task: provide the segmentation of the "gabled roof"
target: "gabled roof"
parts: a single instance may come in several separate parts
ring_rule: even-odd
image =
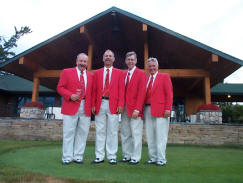
[[[160,30],[189,43],[213,53],[226,59],[241,65],[243,65],[243,61],[237,58],[225,53],[206,45],[190,38],[182,35],[176,32],[157,24],[138,16],[131,13],[123,10],[116,7],[112,7],[108,9],[80,23],[53,37],[19,54],[8,61],[0,64],[0,68],[13,61],[20,58],[25,55],[49,43],[58,38],[63,36],[72,31],[94,20],[95,20],[104,15],[114,11],[119,13],[143,23]]]
[[[125,53],[132,50],[136,52],[138,57],[137,66],[142,69],[144,66],[144,48],[145,42],[148,46],[149,57],[158,57],[160,69],[203,69],[208,71],[210,75],[210,84],[213,86],[221,81],[243,65],[243,61],[206,45],[182,35],[150,21],[118,8],[112,7],[81,23],[76,25],[57,35],[23,52],[6,62],[0,64],[1,69],[29,80],[33,80],[33,75],[36,70],[24,64],[19,64],[18,60],[22,57],[29,62],[33,62],[47,70],[61,70],[75,65],[76,55],[81,52],[88,52],[88,47],[93,41],[92,62],[92,69],[97,69],[103,66],[102,55],[106,49],[112,49],[115,53],[116,61],[113,66],[122,69],[126,69],[124,62]],[[41,84],[49,88],[55,89],[59,78],[41,78]],[[197,83],[197,88],[201,92],[200,85],[204,85],[202,81],[196,82],[194,77],[189,79],[183,79],[183,86],[182,90],[186,91],[190,87],[192,83]],[[182,81],[176,78],[172,80],[175,87],[179,87]],[[219,55],[218,62],[212,62],[212,54]],[[80,33],[80,27],[84,26],[89,34]],[[147,32],[143,31],[142,24],[147,24]]]
[[[224,83],[220,83],[216,85],[212,88],[211,89],[211,93],[215,95],[220,94],[224,94],[228,95],[226,94],[237,95],[243,95],[243,84],[234,84]]]

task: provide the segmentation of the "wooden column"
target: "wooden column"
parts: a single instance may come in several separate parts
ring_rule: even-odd
[[[146,42],[144,45],[144,67],[145,71],[147,71],[147,67],[148,53],[148,45]]]
[[[148,54],[149,56],[148,51],[148,31],[147,33],[148,28],[146,24],[142,24],[142,29],[144,36],[144,68],[146,72],[147,70],[147,66]]]
[[[37,102],[38,101],[39,91],[39,86],[40,82],[38,77],[34,76],[33,81],[32,97],[32,102]]]
[[[92,63],[93,49],[93,45],[90,44],[88,47],[88,59],[89,57],[87,69],[88,70],[90,71],[92,68]]]
[[[205,100],[205,104],[211,104],[211,98],[210,83],[210,78],[211,77],[208,76],[204,77],[204,86]]]

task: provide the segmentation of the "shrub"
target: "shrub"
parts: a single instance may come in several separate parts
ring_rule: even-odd
[[[215,104],[203,104],[198,107],[197,111],[206,110],[210,110],[221,111],[221,108],[219,107]]]
[[[224,124],[225,123],[234,123],[243,124],[243,106],[241,105],[235,105],[224,103],[225,104],[221,104],[222,114]]]
[[[38,102],[28,102],[24,104],[24,107],[33,107],[44,108],[44,105]]]

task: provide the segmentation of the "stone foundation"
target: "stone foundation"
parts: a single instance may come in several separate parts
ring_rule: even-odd
[[[186,124],[178,123],[176,124],[170,124],[168,143],[177,144],[192,144],[215,145],[243,145],[243,125],[234,125],[216,124],[212,125],[208,124]],[[0,139],[10,139],[33,140],[62,140],[62,120],[42,120],[6,119],[0,119]],[[88,141],[95,141],[95,133],[94,122],[92,122],[91,125],[88,138]],[[145,132],[143,132],[143,143],[146,143],[146,139]]]
[[[204,110],[199,111],[196,115],[197,117],[197,120],[196,121],[200,123],[218,124],[222,124],[222,111],[205,110]]]
[[[22,107],[20,113],[20,118],[26,118],[30,119],[28,118],[40,119],[44,119],[44,114],[45,110],[37,107]]]

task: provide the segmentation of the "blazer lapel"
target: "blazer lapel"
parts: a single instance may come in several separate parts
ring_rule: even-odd
[[[86,69],[87,82],[86,90],[84,91],[88,91],[87,90],[90,86],[89,87],[90,83],[90,75]]]
[[[76,68],[77,67],[73,68],[73,76],[75,80],[76,84],[77,82],[79,86],[80,84],[80,82],[78,77],[78,73]]]
[[[116,75],[115,70],[116,69],[112,68],[111,78],[109,86],[111,88],[113,84],[115,75]]]
[[[133,73],[131,78],[130,79],[128,86],[128,88],[132,86],[137,74],[137,68],[136,68]]]
[[[148,82],[149,78],[149,74],[146,78],[146,92],[147,90]]]
[[[158,85],[159,79],[158,77],[160,76],[157,74],[156,78],[155,78],[153,83],[151,92],[154,92],[152,91],[156,89]]]
[[[104,72],[104,68],[102,68],[101,72],[98,74],[100,75],[99,78],[101,79],[100,83],[102,83],[101,87],[103,91],[103,84],[104,86],[103,82]]]

